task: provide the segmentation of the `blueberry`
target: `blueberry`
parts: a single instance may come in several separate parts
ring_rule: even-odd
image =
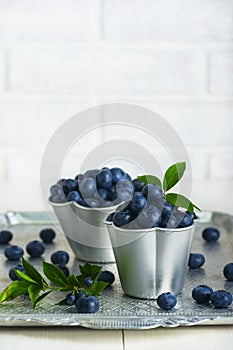
[[[233,281],[233,263],[229,263],[225,265],[223,271],[223,273],[226,279],[230,281]]]
[[[138,218],[138,222],[141,228],[149,228],[158,226],[161,220],[161,211],[156,207],[152,205],[147,205],[145,208],[140,211],[137,220]]]
[[[117,194],[116,189],[114,185],[112,185],[108,190],[108,200],[111,201],[115,201],[117,198]]]
[[[211,296],[213,292],[213,289],[210,287],[206,285],[198,285],[200,286],[196,286],[192,291],[192,296],[195,301],[199,304],[205,304],[209,303]]]
[[[52,196],[54,196],[58,194],[64,194],[62,186],[58,184],[56,184],[50,187],[50,192]]]
[[[76,294],[70,293],[69,292],[66,296],[66,304],[69,305],[74,305],[74,304],[76,300]]]
[[[22,280],[16,275],[15,270],[18,270],[24,273],[25,273],[24,268],[21,264],[20,264],[16,265],[17,266],[11,268],[9,271],[9,278],[14,281],[15,280]]]
[[[76,182],[77,180],[78,185],[81,183],[84,178],[84,175],[82,174],[77,174],[75,177]]]
[[[111,171],[110,169],[112,176],[112,183],[115,184],[124,178],[125,174],[125,172],[120,168],[114,167],[116,168],[111,168]]]
[[[67,266],[65,265],[60,264],[56,264],[56,266],[60,268],[60,269],[64,274],[67,278],[68,276],[69,278],[70,272]]]
[[[96,208],[101,207],[101,204],[99,200],[94,198],[86,198],[85,201],[88,206],[88,207],[92,208]]]
[[[161,187],[157,185],[152,184],[148,184],[144,186],[142,191],[144,196],[147,198],[148,202],[148,203],[152,204],[156,204],[162,200],[164,196],[163,197],[163,192]]]
[[[77,184],[78,184],[76,180],[71,179],[68,179],[64,180],[62,184],[64,192],[66,195],[70,192],[76,190],[77,186]]]
[[[116,191],[118,192],[122,191],[126,191],[132,194],[134,193],[134,186],[132,182],[126,179],[123,179],[119,181],[116,185]]]
[[[111,187],[112,183],[112,179],[113,177],[111,171],[107,169],[102,169],[97,173],[96,180],[97,185],[99,188],[103,188],[108,190]]]
[[[188,265],[190,269],[196,269],[202,266],[205,262],[205,258],[203,254],[199,253],[191,253],[189,257]]]
[[[177,300],[174,294],[170,292],[166,292],[159,295],[157,299],[157,303],[159,307],[165,310],[170,310],[176,306],[177,302]]]
[[[89,177],[85,178],[84,179],[81,183],[80,182],[79,189],[81,194],[84,199],[89,198],[93,198],[96,194],[97,190],[96,187],[96,183],[94,179]]]
[[[42,229],[39,234],[40,237],[44,243],[51,243],[54,239],[56,236],[56,232],[51,228],[44,228],[46,229]]]
[[[127,173],[125,173],[124,176],[125,179],[131,182],[132,180],[131,176]]]
[[[136,178],[137,179],[135,179],[132,181],[134,186],[134,190],[135,192],[140,191],[142,191],[142,189],[145,184],[143,182]]]
[[[61,203],[65,203],[66,202],[66,198],[64,194],[58,194],[56,195],[51,197],[51,201],[54,203],[59,203],[57,204]]]
[[[113,221],[114,225],[118,226],[119,227],[127,225],[133,218],[132,214],[128,211],[120,210],[121,211],[116,211],[113,217]]]
[[[68,194],[67,199],[67,201],[73,201],[79,204],[81,203],[82,198],[79,192],[77,191],[72,191]]]
[[[76,300],[81,297],[86,296],[85,292],[82,290],[80,290],[76,295]]]
[[[111,222],[113,221],[113,217],[115,213],[114,211],[113,213],[111,213],[107,216],[106,221]]]
[[[7,244],[12,240],[13,236],[12,232],[7,230],[4,230],[0,231],[0,244]]]
[[[162,216],[162,218],[159,224],[159,227],[164,228],[168,228],[172,229],[177,228],[178,224],[178,222],[175,216],[173,215],[170,216],[168,215],[164,216]]]
[[[19,246],[15,245],[10,245],[5,248],[4,253],[7,259],[11,261],[16,261],[21,259],[24,254],[24,253],[23,249]]]
[[[218,240],[220,236],[220,233],[218,229],[213,227],[208,227],[203,230],[202,235],[203,239],[207,241],[208,242],[214,242]]]
[[[66,251],[60,250],[58,251],[54,251],[56,252],[52,253],[51,257],[50,257],[53,264],[58,265],[56,264],[67,265],[69,261],[69,255]]]
[[[122,189],[117,192],[117,197],[114,201],[115,204],[119,204],[123,202],[126,202],[132,199],[133,194],[130,192],[126,190]]]
[[[81,296],[81,297],[77,299],[75,304],[77,312],[80,313],[94,313],[98,311],[99,309],[99,302],[97,298],[93,296]]]
[[[129,205],[129,210],[134,214],[136,214],[142,209],[146,206],[147,201],[145,197],[146,196],[140,195],[134,195]]]
[[[232,299],[232,294],[226,291],[222,290],[218,290],[213,292],[210,299],[212,304],[216,307],[214,308],[226,308],[231,305],[233,298]]]
[[[163,208],[162,209],[162,216],[166,217],[172,215],[172,213],[174,209],[174,205],[173,205],[170,203],[166,201],[164,204]]]
[[[175,213],[175,217],[177,218],[178,222],[178,227],[181,228],[187,227],[192,225],[193,223],[193,221],[191,217],[187,213],[179,212],[179,211]]]
[[[36,240],[29,242],[26,246],[26,250],[29,255],[34,258],[37,258],[44,254],[45,248],[45,247],[43,243],[37,240]]]
[[[110,271],[104,270],[103,272],[102,270],[97,280],[98,281],[100,281],[108,283],[108,285],[114,284],[112,283],[115,281],[115,277],[113,273]]]
[[[85,285],[89,287],[89,286],[93,285],[94,281],[89,277],[86,277],[84,280]]]
[[[84,178],[88,177],[91,178],[96,179],[97,173],[100,171],[97,169],[89,169],[91,170],[87,170],[84,174]]]
[[[101,188],[99,189],[98,190],[98,195],[104,200],[108,200],[108,196],[109,198],[108,193],[109,193],[106,189],[102,188]]]

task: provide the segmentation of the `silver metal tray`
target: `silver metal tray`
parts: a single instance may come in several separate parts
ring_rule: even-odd
[[[194,287],[200,284],[206,284],[215,289],[225,289],[233,294],[233,282],[226,281],[222,272],[224,265],[229,262],[233,261],[233,216],[222,213],[212,212],[202,212],[200,218],[191,251],[204,253],[207,262],[200,269],[188,271],[184,289],[178,300],[176,308],[169,312],[161,310],[157,305],[156,300],[145,300],[130,298],[123,294],[117,273],[115,264],[104,264],[103,268],[113,271],[116,277],[114,285],[106,289],[100,297],[100,310],[95,314],[77,314],[74,307],[53,305],[61,299],[61,295],[50,296],[41,303],[40,307],[33,311],[30,299],[18,298],[13,301],[0,304],[0,326],[80,326],[98,329],[144,329],[161,327],[170,327],[198,325],[233,324],[233,306],[219,310],[210,305],[206,306],[196,304],[192,299],[191,292]],[[12,244],[18,244],[25,248],[28,241],[39,238],[39,232],[42,228],[54,226],[45,212],[9,212],[0,216],[0,229],[7,228],[13,231],[14,235]],[[71,259],[68,266],[73,273],[78,273],[78,267],[82,262],[75,260],[66,240],[57,222],[55,223],[57,235],[54,244],[48,244],[43,258],[49,262],[52,251],[60,249],[65,249],[70,252]],[[9,268],[15,264],[6,260],[3,253],[4,246],[0,246],[0,290],[3,290],[10,281],[8,275]],[[205,243],[201,236],[203,228],[210,225],[218,227],[221,232],[220,240],[213,244]],[[36,267],[41,271],[41,259],[29,259]]]

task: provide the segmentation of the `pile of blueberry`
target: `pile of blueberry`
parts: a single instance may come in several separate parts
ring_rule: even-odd
[[[110,169],[106,167],[99,169],[94,169],[86,171],[84,174],[79,174],[73,179],[62,179],[50,188],[50,201],[54,203],[63,203],[72,201],[82,206],[95,208],[110,207],[131,199],[135,190],[135,180],[131,179],[130,175],[120,168],[115,167]]]
[[[220,290],[212,291],[214,290],[210,287],[206,285],[199,285],[193,289],[192,294],[193,299],[199,304],[208,304],[210,301],[214,307],[217,308],[226,308],[231,305],[231,304],[233,300],[231,293],[228,292],[224,290]]]
[[[118,210],[114,213],[110,214],[107,219],[109,221],[113,221],[114,225],[118,227],[122,227],[128,229],[143,229],[156,227],[165,228],[182,228],[187,227],[193,224],[193,220],[197,218],[196,214],[182,211],[177,207],[166,201],[161,187],[153,184],[145,184],[138,180],[134,180],[135,186],[135,192],[132,198],[123,209]]]

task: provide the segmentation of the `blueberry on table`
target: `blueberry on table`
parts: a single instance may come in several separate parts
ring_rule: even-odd
[[[56,266],[60,268],[60,269],[64,274],[67,278],[68,276],[69,278],[70,272],[67,266],[65,265],[60,264],[56,264]]]
[[[45,247],[43,243],[37,240],[36,240],[29,242],[26,246],[26,250],[29,255],[33,258],[38,258],[42,256],[45,251]]]
[[[100,281],[108,283],[108,285],[114,284],[112,283],[115,281],[115,277],[113,273],[111,271],[105,270],[103,272],[102,270],[97,280],[98,281]]]
[[[12,232],[7,230],[1,230],[0,233],[0,244],[7,244],[12,240],[13,236]]]
[[[53,264],[58,265],[56,264],[67,265],[69,261],[69,255],[66,251],[60,250],[59,251],[55,251],[54,254],[53,252],[50,258]]]
[[[4,251],[4,254],[8,260],[12,261],[16,261],[21,259],[24,254],[24,253],[23,249],[19,246],[15,245],[10,245],[6,247]]]
[[[200,286],[196,286],[192,291],[192,296],[195,301],[199,304],[205,304],[209,303],[211,296],[213,292],[213,289],[210,287],[206,285],[198,285]]]
[[[66,304],[69,305],[74,305],[74,304],[76,300],[76,294],[70,293],[69,292],[66,296]]]
[[[172,293],[170,292],[167,292],[160,294],[157,299],[157,303],[160,308],[166,310],[170,310],[176,306],[177,302],[176,296]]]
[[[44,228],[46,229],[42,229],[39,233],[40,238],[41,238],[44,243],[51,243],[54,239],[56,236],[56,232],[51,228]]]
[[[210,299],[212,304],[216,307],[214,308],[226,308],[231,305],[233,299],[231,293],[228,292],[224,290],[218,290],[213,292]]]
[[[93,285],[94,281],[89,277],[86,277],[84,280],[85,285],[89,287],[89,286]]]
[[[81,297],[77,299],[75,303],[76,309],[78,313],[94,313],[98,311],[99,309],[99,302],[97,298],[93,296],[81,296]]]
[[[15,270],[18,270],[24,273],[25,273],[24,268],[21,264],[19,264],[14,267],[10,268],[9,273],[9,277],[12,281],[17,280],[22,280],[16,275]]]
[[[207,241],[208,242],[216,242],[219,238],[220,237],[220,233],[218,229],[214,227],[208,227],[203,230],[202,235],[203,239]]]
[[[226,279],[230,281],[233,281],[233,262],[229,263],[224,266],[223,273]]]
[[[203,254],[199,253],[191,253],[189,257],[188,265],[190,269],[196,269],[202,266],[205,262],[205,258]]]

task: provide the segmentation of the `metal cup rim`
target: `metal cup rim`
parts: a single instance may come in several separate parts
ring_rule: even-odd
[[[48,201],[50,205],[56,207],[60,207],[71,206],[71,203],[74,207],[75,206],[80,209],[88,211],[93,211],[102,212],[106,211],[107,212],[112,209],[112,211],[116,210],[118,206],[123,204],[123,202],[114,206],[106,207],[95,208],[93,207],[85,207],[81,205],[74,201],[70,201],[62,203],[55,203],[51,201],[50,196],[48,200]]]

